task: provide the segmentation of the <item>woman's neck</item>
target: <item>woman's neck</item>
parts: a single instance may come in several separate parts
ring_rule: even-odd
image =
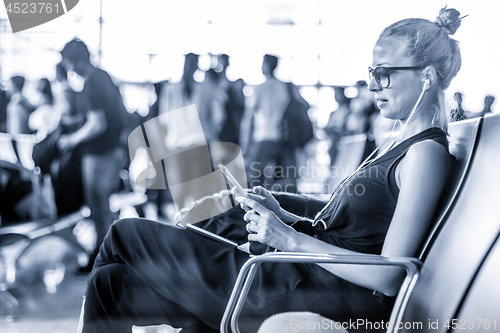
[[[398,137],[397,142],[401,142],[429,128],[433,127],[433,113],[428,110],[417,110],[413,116],[405,126],[406,121],[400,120],[401,128],[404,129],[403,133]]]

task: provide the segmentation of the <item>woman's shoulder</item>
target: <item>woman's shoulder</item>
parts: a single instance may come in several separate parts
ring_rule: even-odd
[[[415,143],[408,149],[403,166],[403,169],[408,169],[414,172],[422,172],[439,171],[446,173],[448,172],[451,166],[452,156],[449,152],[446,146],[442,143],[432,139],[427,139]]]
[[[429,193],[442,190],[435,185],[448,178],[451,170],[453,159],[447,148],[442,144],[431,139],[426,139],[413,144],[408,150],[405,156],[396,168],[396,182],[401,191],[404,185],[412,191],[416,188],[424,188]]]
[[[425,139],[421,141],[415,142],[408,150],[408,154],[414,154],[421,158],[444,157],[450,157],[451,155],[448,150],[448,148],[442,140],[437,140],[428,138],[430,139]]]
[[[445,157],[450,158],[449,145],[447,134],[441,129],[436,127],[432,127],[417,134],[406,140],[402,146],[406,156],[413,155],[417,158],[422,158]]]

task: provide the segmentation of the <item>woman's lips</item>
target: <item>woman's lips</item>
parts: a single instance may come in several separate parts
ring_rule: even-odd
[[[378,108],[383,108],[386,104],[387,106],[388,100],[384,99],[383,99],[377,99],[376,102],[377,100],[377,104]]]

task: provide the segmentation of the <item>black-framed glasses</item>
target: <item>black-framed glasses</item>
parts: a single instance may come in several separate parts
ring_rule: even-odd
[[[392,71],[407,70],[419,70],[424,68],[420,66],[395,67],[381,67],[379,66],[374,68],[368,67],[370,82],[374,77],[377,83],[383,88],[389,87],[390,83],[390,75]]]

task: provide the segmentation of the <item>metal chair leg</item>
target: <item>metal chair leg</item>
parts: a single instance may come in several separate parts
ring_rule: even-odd
[[[83,329],[83,324],[84,312],[85,300],[85,296],[83,296],[83,300],[81,310],[78,324],[76,333],[82,333]]]
[[[7,321],[12,321],[18,318],[19,304],[18,300],[7,290],[5,289],[0,289],[0,295],[4,298],[4,302],[1,304],[5,304],[8,310],[7,319]]]

